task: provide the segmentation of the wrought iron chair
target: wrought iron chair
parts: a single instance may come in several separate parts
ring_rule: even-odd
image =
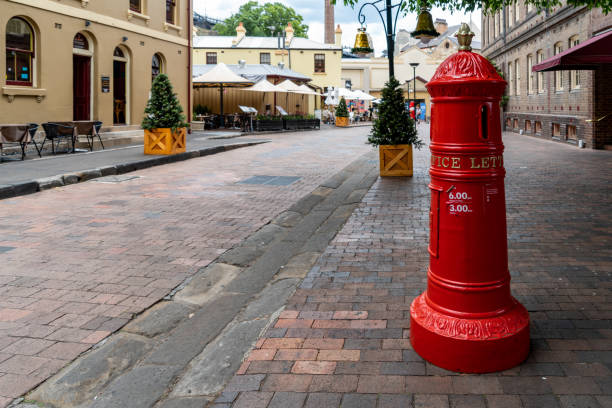
[[[90,151],[93,151],[93,145],[95,137],[97,136],[101,145],[103,150],[105,149],[100,135],[99,132],[103,124],[103,122],[99,121],[95,121],[92,128],[92,132],[91,133],[86,135],[88,144]]]
[[[40,151],[42,151],[47,140],[50,140],[52,148],[52,153],[56,155],[56,149],[55,142],[57,139],[57,146],[59,146],[61,139],[70,138],[72,146],[72,151],[70,152],[75,152],[75,147],[74,126],[71,126],[63,124],[49,122],[42,124],[45,132],[45,138],[41,145]]]
[[[38,145],[35,139],[35,136],[38,130],[39,126],[38,124],[34,123],[29,123],[28,125],[29,127],[28,131],[31,137],[32,142],[34,145],[36,149],[39,156],[39,157],[43,157],[41,155],[41,150],[43,149],[39,149]],[[23,146],[22,151],[22,155],[23,153],[22,160],[25,156],[25,146]]]

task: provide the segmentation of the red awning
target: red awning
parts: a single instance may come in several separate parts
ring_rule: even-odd
[[[602,64],[612,64],[612,30],[603,34],[594,37],[580,44],[550,58],[532,67],[532,71],[542,71],[573,70],[588,70],[595,69]]]

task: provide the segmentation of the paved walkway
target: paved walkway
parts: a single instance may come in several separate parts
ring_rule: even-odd
[[[144,156],[143,151],[143,144],[133,145],[109,148],[105,150],[98,150],[72,154],[62,154],[52,155],[21,161],[8,161],[0,162],[0,189],[5,185],[16,184],[68,174],[74,174],[89,170],[107,168],[113,166],[142,163],[149,160],[163,159],[163,156]],[[195,132],[187,137],[186,152],[193,152],[223,146],[240,145],[244,143],[245,138],[223,139],[211,139],[215,137],[235,136],[237,133],[221,132]],[[264,141],[268,138],[263,135],[259,137],[248,137],[249,141]]]
[[[241,242],[331,176],[371,148],[364,144],[369,129],[338,130],[333,129],[267,136],[268,143],[134,172],[118,177],[104,177],[79,184],[56,188],[35,194],[0,201],[0,359],[0,408],[56,372],[79,355],[124,325],[133,317],[165,297],[169,292],[226,251]]]
[[[300,408],[467,407],[471,408],[532,407],[612,407],[612,239],[612,217],[610,211],[612,192],[612,169],[610,152],[582,150],[514,134],[506,134],[507,201],[509,257],[513,293],[530,311],[532,347],[527,362],[504,372],[485,375],[458,375],[428,364],[412,350],[409,340],[409,307],[413,299],[424,290],[426,281],[429,197],[427,168],[429,153],[426,148],[416,153],[413,179],[379,179],[301,284],[271,328],[267,330],[226,388],[210,407],[259,408],[267,407]]]

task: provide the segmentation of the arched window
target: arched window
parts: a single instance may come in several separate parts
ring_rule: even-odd
[[[114,57],[125,58],[124,52],[118,47],[117,46],[114,50],[113,55]]]
[[[34,53],[34,33],[30,25],[23,19],[15,16],[8,21],[6,29],[6,80],[8,85],[17,85],[32,86],[32,73]]]
[[[81,33],[77,33],[74,38],[73,41],[73,49],[89,50],[89,43],[86,37]]]
[[[159,74],[163,72],[163,60],[161,56],[161,55],[157,54],[157,53],[153,55],[152,60],[152,80],[156,80],[155,79]]]

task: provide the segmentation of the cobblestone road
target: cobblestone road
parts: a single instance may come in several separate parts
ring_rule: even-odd
[[[66,364],[122,326],[134,315],[154,304],[187,278],[248,236],[332,175],[370,149],[364,142],[369,128],[339,129],[270,136],[270,143],[136,172],[113,178],[104,178],[0,202],[0,408],[56,372]],[[239,183],[252,176],[273,176],[296,177],[296,182],[286,178],[261,178],[250,181],[267,184],[245,184]]]
[[[612,157],[610,152],[582,150],[508,133],[505,137],[506,187],[510,268],[513,293],[530,311],[532,348],[526,363],[504,372],[485,375],[458,375],[428,364],[412,350],[409,340],[409,305],[426,285],[429,193],[427,168],[428,148],[416,153],[413,179],[379,179],[296,292],[273,327],[269,329],[221,395],[211,407],[257,408],[264,407],[351,408],[382,407],[489,407],[612,407],[612,390],[612,219],[610,208],[612,193]]]

